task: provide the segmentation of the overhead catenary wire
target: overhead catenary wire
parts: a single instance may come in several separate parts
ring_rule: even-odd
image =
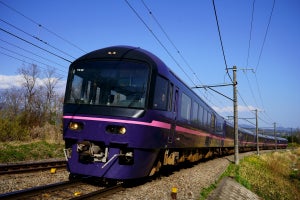
[[[2,19],[0,19],[0,21],[1,21],[10,26],[27,35],[50,47],[70,57],[74,59],[77,59],[68,53],[64,51],[63,51],[47,42],[41,39],[40,38],[29,33],[20,28],[19,28],[12,24]]]
[[[167,32],[163,27],[159,21],[155,16],[154,14],[149,7],[145,2],[144,0],[140,0],[142,1],[142,3],[148,12],[151,17],[152,17],[155,22],[159,27],[164,34],[167,39],[171,44],[185,64],[189,69],[200,84],[204,85],[200,79],[197,74],[192,68],[188,62],[182,54],[180,50],[179,50],[175,44],[171,39],[171,38]],[[203,92],[203,97],[213,105],[216,106],[213,102],[206,97],[204,93]],[[217,99],[210,91],[206,90],[207,91],[208,91],[210,95],[216,99]],[[222,103],[224,102],[220,102],[218,103]]]
[[[174,57],[169,51],[166,47],[161,41],[158,37],[148,25],[139,14],[135,9],[128,1],[129,0],[124,0],[129,7],[134,13],[138,18],[145,26],[147,29],[152,35],[161,46],[166,52],[170,57],[176,64],[181,70],[185,75],[192,83],[193,85],[197,85],[194,82],[188,75],[183,68]]]
[[[226,69],[225,69],[228,76],[233,84],[237,84],[232,82],[234,81],[233,80],[228,71],[228,67],[225,54],[224,48],[222,40],[220,28],[218,20],[218,17],[215,4],[214,0],[212,0],[214,11],[214,13],[217,25],[219,37],[220,42],[223,56],[224,62]]]
[[[4,52],[0,51],[0,54],[2,54],[6,56],[22,62],[23,63],[25,63],[31,65],[32,63],[26,61],[16,57],[8,54]],[[55,74],[60,75],[58,76],[65,77],[66,76],[64,72],[64,74],[62,74],[55,72]],[[39,65],[36,65],[39,67],[45,70],[47,69]],[[45,64],[44,64],[46,66],[50,66]]]
[[[255,4],[255,0],[253,0],[252,7],[251,21],[250,26],[250,31],[249,35],[248,48],[247,56],[246,67],[248,67],[249,60],[250,50],[251,44],[252,34],[253,24],[254,14]]]
[[[13,47],[23,50],[23,51],[31,54],[35,56],[43,59],[56,65],[58,65],[64,68],[66,68],[66,66],[60,64],[54,61],[44,57],[33,52],[29,50],[23,48],[19,46],[9,42],[2,39],[0,39],[1,42],[2,40],[2,42],[7,44]]]
[[[0,46],[0,48],[1,48],[7,51],[15,54],[19,56],[23,57],[27,59],[29,59],[37,63],[39,63],[46,66],[50,66],[42,62],[37,60],[24,55],[19,53],[12,50],[10,50],[4,47]],[[66,71],[61,70],[55,67],[53,68],[64,73],[66,73]]]
[[[199,78],[190,65],[184,57],[173,41],[172,41],[170,37],[167,33],[163,27],[159,22],[153,13],[147,5],[144,0],[141,0],[145,8],[147,9],[149,13],[152,17],[156,23],[162,31],[168,40],[172,45],[173,47],[180,56],[182,60],[183,60],[186,65],[201,84],[203,85],[203,84]]]
[[[255,72],[257,72],[258,66],[259,66],[262,54],[266,40],[268,34],[271,21],[272,18],[275,5],[275,0],[273,0],[272,8],[270,14],[267,26],[264,37],[263,42],[261,47],[259,56],[257,64],[255,70]]]
[[[11,10],[15,12],[23,17],[36,25],[41,28],[42,28],[51,34],[55,36],[65,42],[79,50],[85,53],[87,53],[87,52],[78,46],[61,36],[53,31],[52,31],[48,28],[37,22],[31,18],[27,16],[19,11],[12,7],[0,0],[0,3]]]
[[[255,70],[253,70],[254,75],[258,92],[259,98],[262,108],[263,112],[261,112],[265,115],[272,121],[272,118],[266,113],[264,104],[260,89],[260,87],[257,76],[257,67],[259,66],[260,58],[261,60],[262,53],[267,36],[270,25],[271,19],[272,17],[275,4],[275,0],[273,2],[273,3],[271,12],[269,18],[263,42],[261,47],[259,56],[256,68]],[[252,5],[252,9],[250,27],[249,38],[248,45],[247,58],[246,62],[246,66],[249,67],[249,61],[251,46],[252,35],[254,18],[255,4],[255,0],[253,0]],[[248,77],[247,73],[244,73],[247,79],[253,99],[258,107],[258,104],[255,96],[250,82]],[[269,124],[271,124],[271,122],[266,122],[266,120],[262,120],[266,123]],[[262,118],[260,117],[259,117],[260,119]]]
[[[0,30],[8,34],[21,40],[29,44],[46,52],[59,58],[70,63],[72,63],[71,61],[61,56],[50,51],[35,44],[29,41],[24,39],[24,38],[18,36],[0,27]]]

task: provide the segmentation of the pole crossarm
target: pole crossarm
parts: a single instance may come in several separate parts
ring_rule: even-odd
[[[214,89],[211,88],[216,87],[220,87],[231,86],[235,84],[220,84],[218,85],[204,85],[192,87],[190,88],[193,89],[202,88],[207,89],[207,88],[213,91],[226,98],[232,101],[234,101],[233,99],[229,97]]]
[[[218,87],[231,86],[234,84],[219,84],[217,85],[202,85],[191,87],[191,89],[200,88],[205,88]]]

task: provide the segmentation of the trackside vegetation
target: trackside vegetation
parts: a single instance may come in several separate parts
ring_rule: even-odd
[[[0,142],[0,163],[14,163],[22,161],[35,161],[52,158],[62,158],[64,157],[63,150],[64,146],[63,143],[54,143],[47,141],[37,141],[28,143],[21,142],[9,142],[4,144]]]
[[[294,150],[276,151],[260,155],[254,155],[245,157],[241,160],[239,165],[231,164],[223,174],[220,179],[226,176],[234,177],[236,181],[255,193],[259,196],[266,200],[293,200],[299,199],[300,195],[300,147]],[[216,188],[216,183],[209,187],[202,190],[201,193],[202,199],[207,198],[210,192]]]

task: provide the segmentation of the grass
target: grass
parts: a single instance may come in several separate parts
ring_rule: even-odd
[[[247,188],[255,193],[259,196],[266,200],[282,200],[287,199],[291,200],[300,198],[300,148],[290,151],[289,150],[280,152],[278,151],[261,155],[259,156],[255,155],[246,157],[240,161],[239,165],[230,164],[227,169],[220,178],[221,179],[226,176],[234,177],[236,181],[240,183]],[[204,189],[201,193],[202,199],[207,198],[209,193],[208,191],[212,191],[216,184],[214,184],[209,187]]]
[[[45,141],[34,141],[36,142],[25,143],[17,142],[1,143],[0,146],[0,163],[12,163],[22,161],[29,161],[46,159],[51,158],[63,158],[63,151],[64,145],[62,144],[58,144]]]
[[[217,181],[216,183],[212,184],[208,187],[207,188],[203,188],[200,194],[201,194],[201,200],[202,200],[206,199],[211,192],[215,189],[216,189],[217,185]]]

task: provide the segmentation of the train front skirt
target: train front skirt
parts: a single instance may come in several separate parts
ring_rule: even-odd
[[[134,148],[128,149],[124,149],[116,147],[107,147],[101,152],[92,152],[98,148],[91,144],[87,145],[83,147],[83,143],[79,143],[70,148],[64,150],[65,156],[67,160],[67,164],[69,172],[74,175],[78,174],[79,175],[90,176],[102,178],[123,180],[144,177],[149,175],[155,161],[157,157],[159,150],[147,149],[140,149]]]

